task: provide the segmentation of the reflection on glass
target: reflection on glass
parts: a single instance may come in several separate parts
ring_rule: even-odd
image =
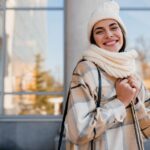
[[[6,2],[7,7],[63,7],[63,0],[7,0],[7,4]]]
[[[6,66],[5,77],[5,92],[33,91],[31,92],[38,91],[55,91],[53,92],[59,91],[63,91],[63,31],[63,12],[61,11],[13,11],[9,10],[6,14],[6,18],[7,50]]]
[[[3,24],[3,13],[4,12],[0,11],[0,37],[2,37],[2,32],[3,34],[2,30]]]
[[[150,7],[150,1],[148,0],[137,0],[139,1],[135,0],[130,1],[132,0],[119,0],[118,3],[119,3],[121,7],[130,7],[128,8],[133,7],[133,8],[140,7]]]
[[[4,6],[3,5],[3,0],[0,0],[0,7]]]
[[[147,88],[150,89],[150,41],[150,36],[148,30],[149,32],[150,22],[148,21],[144,21],[148,18],[150,18],[150,11],[122,11],[121,14],[121,18],[122,16],[123,20],[127,27],[128,33],[127,35],[128,39],[128,49],[136,49],[139,54],[139,56],[136,64],[138,64],[137,69],[140,75],[144,80],[144,82]]]
[[[0,83],[0,89],[3,89],[2,88],[3,84],[2,86],[3,81],[2,77],[2,73],[3,67],[2,69],[3,65],[2,66],[3,62],[2,64],[3,59],[2,59],[4,56],[2,54],[3,49],[2,51],[3,47],[3,43],[4,39],[3,34],[4,36],[3,31],[3,22],[4,24],[3,20],[4,16],[3,18],[3,13],[4,12],[0,11],[0,71],[1,69],[0,76],[0,81],[1,85]],[[0,90],[0,91],[1,91],[2,90]]]
[[[58,96],[42,95],[5,95],[4,102],[4,111],[6,115],[58,115],[62,114],[62,106],[63,98],[62,96]]]

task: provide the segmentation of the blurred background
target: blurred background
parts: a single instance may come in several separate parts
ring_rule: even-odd
[[[103,0],[35,0],[0,0],[0,83],[0,150],[55,150],[57,143],[61,120],[68,88],[72,72],[83,51],[86,50],[88,42],[87,37],[87,23],[91,13]],[[150,0],[117,0],[121,8],[120,14],[127,28],[128,34],[127,49],[136,49],[139,54],[139,56],[136,61],[138,74],[143,80],[146,87],[150,90],[150,33],[149,35],[150,27]]]

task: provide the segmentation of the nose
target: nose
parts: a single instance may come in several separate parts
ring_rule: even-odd
[[[113,35],[112,31],[108,30],[106,32],[106,37],[112,37]]]

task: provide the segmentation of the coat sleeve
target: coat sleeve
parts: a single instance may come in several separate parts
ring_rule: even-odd
[[[70,90],[69,103],[68,111],[65,124],[66,130],[66,135],[68,139],[72,142],[76,144],[84,144],[101,135],[109,128],[113,125],[119,122],[123,121],[126,115],[126,111],[124,106],[123,103],[116,99],[102,106],[103,107],[96,108],[97,91],[98,87],[98,76],[97,69],[93,64],[89,64],[86,62],[81,62],[77,67],[73,74],[72,79]]]
[[[137,99],[138,97],[138,102],[135,106],[136,111],[138,115],[139,120],[140,119],[143,118],[148,115],[148,113],[150,110],[150,108],[146,107],[145,105],[145,101],[149,99],[150,99],[150,93],[145,87],[143,83],[142,84],[141,89],[139,93]],[[148,102],[149,104],[150,102],[150,101]]]

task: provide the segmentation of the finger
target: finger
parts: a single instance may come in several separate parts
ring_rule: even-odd
[[[136,88],[132,88],[132,92],[135,93],[136,93]]]
[[[115,83],[115,88],[117,84],[118,85],[119,85],[122,79],[120,78],[118,78]]]
[[[129,80],[128,83],[131,85],[137,82],[133,80]]]
[[[131,85],[137,85],[138,86],[139,85],[137,81],[135,80],[130,80],[129,78],[128,83]]]
[[[134,88],[136,87],[133,87],[129,84],[127,84],[126,87],[131,90]]]
[[[131,83],[131,87],[134,88],[138,89],[138,85],[137,87],[136,83]]]
[[[139,89],[138,88],[138,87],[136,83],[132,82],[128,84],[133,88]]]
[[[130,86],[129,88],[128,86],[128,91],[129,93],[133,93],[136,92],[135,88],[133,88]]]
[[[132,88],[140,89],[138,88],[140,88],[140,84],[135,81],[130,81],[128,82]]]
[[[123,84],[125,83],[128,83],[128,79],[124,78],[126,79],[123,79],[119,82]]]
[[[131,75],[127,78],[130,80],[133,80],[140,81],[140,78],[136,75]]]
[[[135,77],[130,76],[129,78],[128,76],[128,81],[133,81],[131,80],[136,81],[137,81]]]
[[[118,82],[119,82],[123,79],[119,78],[115,81]]]
[[[140,82],[140,78],[139,77],[135,75],[132,75],[128,77],[129,80],[133,80],[137,82]]]

